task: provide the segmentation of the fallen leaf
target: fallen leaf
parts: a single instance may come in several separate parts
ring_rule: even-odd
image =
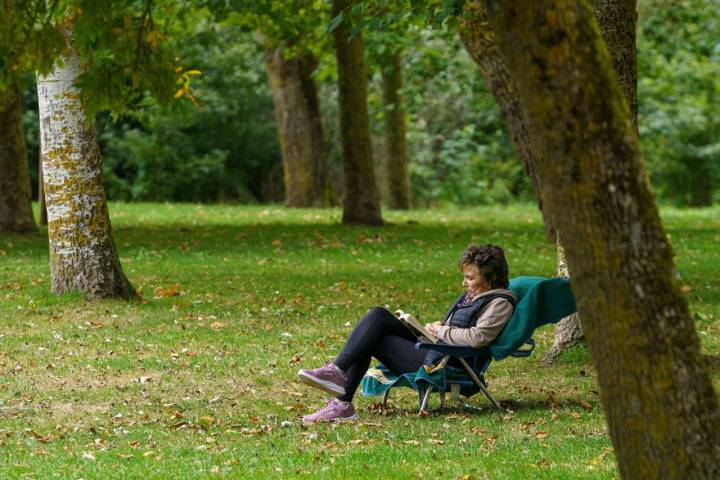
[[[175,284],[165,289],[161,287],[157,287],[155,290],[155,299],[164,298],[175,296],[179,295],[178,290],[178,285]]]
[[[94,461],[96,460],[96,457],[90,452],[83,452],[82,457],[84,459]]]
[[[445,442],[443,440],[435,439],[428,439],[428,442],[435,445],[443,445]]]
[[[593,407],[590,403],[584,400],[580,400],[578,403],[579,405],[587,411],[589,412],[592,411]]]
[[[420,445],[420,442],[417,440],[407,440],[402,442],[402,443],[408,445],[412,445],[416,446]]]
[[[224,323],[217,321],[215,322],[213,322],[210,326],[210,328],[217,331],[225,327],[225,323]]]
[[[549,434],[548,432],[539,431],[534,434],[535,438],[542,439],[546,438]]]

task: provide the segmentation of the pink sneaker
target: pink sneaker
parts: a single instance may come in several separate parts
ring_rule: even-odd
[[[344,374],[331,362],[321,367],[311,370],[298,370],[298,378],[304,383],[336,395],[343,395],[345,392],[346,379]]]
[[[352,403],[342,403],[336,399],[331,399],[327,404],[327,405],[311,415],[304,416],[302,420],[304,424],[308,424],[320,422],[341,422],[359,419],[354,410]]]

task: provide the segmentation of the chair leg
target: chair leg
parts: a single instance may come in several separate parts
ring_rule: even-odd
[[[460,358],[458,359],[466,371],[473,381],[478,387],[486,396],[497,410],[502,410],[502,408],[498,402],[494,398],[490,393],[487,388],[484,384],[470,367],[464,359]]]
[[[441,390],[440,393],[440,408],[443,409],[445,408],[446,392],[443,390]]]
[[[422,399],[420,407],[420,410],[418,414],[420,416],[422,416],[425,411],[426,413],[426,409],[428,402],[430,394],[432,391],[432,387],[428,387],[423,393],[422,395]]]
[[[383,396],[382,404],[383,408],[387,408],[387,403],[390,391],[390,389],[389,389],[387,390],[386,390]]]

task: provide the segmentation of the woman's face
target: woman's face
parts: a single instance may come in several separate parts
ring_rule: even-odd
[[[490,289],[488,283],[475,264],[471,264],[463,266],[463,271],[464,277],[463,282],[463,286],[471,297],[484,292]]]

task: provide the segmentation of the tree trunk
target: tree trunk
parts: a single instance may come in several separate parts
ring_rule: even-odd
[[[622,93],[629,105],[632,121],[637,134],[637,82],[636,59],[636,27],[637,13],[635,0],[593,0],[593,7],[604,39],[611,55],[612,64],[617,76]],[[544,363],[551,364],[561,356],[563,352],[575,345],[581,343],[584,339],[580,316],[576,313],[560,321],[556,326],[553,345],[543,358]],[[558,276],[570,277],[565,264],[563,249],[558,231]],[[561,272],[560,265],[565,266]]]
[[[378,225],[383,223],[381,214],[378,190],[375,179],[369,125],[369,119],[367,103],[367,77],[364,59],[364,42],[361,32],[351,34],[348,20],[344,19],[333,31],[338,69],[340,123],[345,191],[343,218],[343,224],[357,224]],[[333,0],[333,18],[342,13],[347,16],[352,0]]]
[[[532,150],[523,110],[517,97],[514,82],[508,70],[505,60],[496,43],[494,35],[488,23],[484,6],[481,0],[470,0],[465,3],[459,29],[459,36],[465,48],[476,63],[499,107],[513,140],[526,172],[531,180],[531,185],[541,211],[548,241],[554,242],[556,238],[556,231],[551,219],[546,214],[543,207],[544,201],[543,185],[534,170],[534,154]]]
[[[583,342],[585,337],[579,315],[576,313],[563,319],[557,323],[554,334],[554,341],[550,350],[542,357],[541,362],[548,366],[553,364],[563,353],[572,347]],[[557,277],[569,278],[570,276],[563,247],[558,232],[557,243]]]
[[[607,45],[622,93],[628,104],[633,124],[637,132],[637,115],[638,111],[637,90],[636,32],[637,14],[637,0],[593,0],[594,11],[604,39]]]
[[[715,391],[703,363],[698,340],[687,304],[673,278],[672,250],[666,239],[642,163],[637,135],[608,53],[591,9],[586,1],[520,0],[513,2],[487,0],[488,16],[517,87],[518,97],[525,110],[538,173],[546,190],[545,207],[561,231],[591,357],[596,365],[603,406],[620,471],[624,478],[720,478],[720,443],[720,412]]]
[[[327,152],[325,145],[315,84],[311,76],[315,62],[310,54],[289,59],[285,59],[285,48],[272,48],[267,47],[263,58],[270,82],[283,162],[285,191],[285,205],[289,207],[317,207],[328,206],[330,198],[327,191],[329,187]]]
[[[86,125],[84,110],[80,103],[79,92],[74,85],[83,70],[79,57],[74,51],[71,33],[67,33],[69,52],[62,60],[62,68],[57,63],[48,75],[38,77],[38,91],[43,179],[48,216],[48,233],[50,246],[51,288],[54,293],[77,291],[85,293],[88,298],[119,297],[129,299],[137,295],[122,271],[112,236],[107,203],[103,185],[101,160],[94,124]]]
[[[388,64],[382,66],[382,77],[385,129],[385,144],[388,178],[389,206],[393,209],[409,209],[411,205],[410,198],[410,188],[409,161],[406,134],[406,122],[402,99],[400,92],[403,82],[402,73],[401,50],[397,50],[390,57]]]
[[[32,210],[31,190],[24,131],[22,123],[21,98],[18,82],[14,82],[0,97],[0,119],[4,124],[0,131],[0,232],[6,232],[21,233],[35,231],[36,227]]]

